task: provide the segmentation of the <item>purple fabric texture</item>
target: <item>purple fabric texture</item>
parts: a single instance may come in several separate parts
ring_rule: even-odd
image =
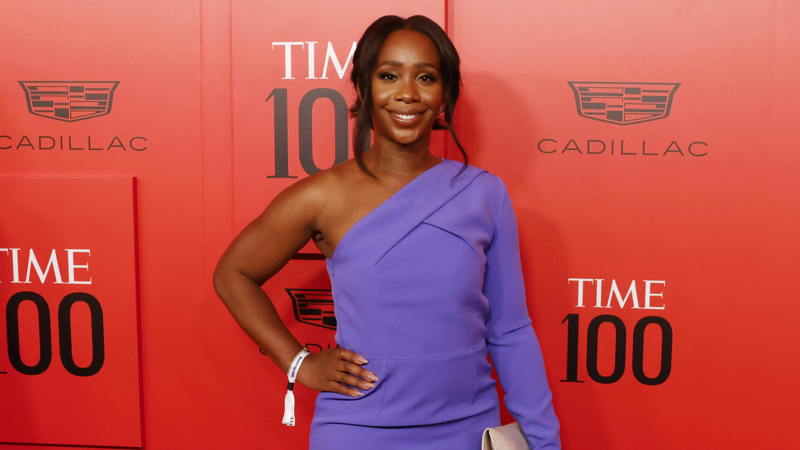
[[[491,357],[506,393],[505,404],[524,430],[532,449],[560,449],[559,424],[554,412],[539,346],[528,314],[520,263],[516,220],[505,185],[498,177],[472,166],[453,180],[463,163],[445,159],[416,178],[359,221],[345,234],[331,259],[325,261],[332,285],[337,322],[336,343],[369,359],[365,366],[381,379],[358,399],[327,391],[318,394],[309,447],[313,450],[365,448],[394,449],[478,450],[483,429],[500,425],[498,399],[487,353]]]

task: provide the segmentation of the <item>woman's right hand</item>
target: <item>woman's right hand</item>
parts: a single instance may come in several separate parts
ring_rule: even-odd
[[[335,392],[357,398],[364,394],[353,387],[357,387],[366,390],[373,388],[372,381],[379,381],[376,375],[360,366],[368,362],[364,357],[349,350],[336,348],[324,350],[310,354],[303,361],[297,374],[297,381],[313,390]]]

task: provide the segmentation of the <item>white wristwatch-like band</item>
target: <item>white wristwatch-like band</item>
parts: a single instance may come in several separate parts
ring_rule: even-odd
[[[288,426],[295,426],[295,416],[294,412],[295,406],[295,401],[293,392],[293,388],[299,368],[305,357],[311,353],[304,347],[294,358],[291,363],[287,374],[288,380],[287,392],[285,398],[285,406],[283,419],[282,423]]]

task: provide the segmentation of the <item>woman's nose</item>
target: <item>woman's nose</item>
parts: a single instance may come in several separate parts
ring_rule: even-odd
[[[395,100],[402,101],[408,103],[420,101],[419,92],[416,85],[413,80],[401,79],[397,85],[397,89],[395,95]]]

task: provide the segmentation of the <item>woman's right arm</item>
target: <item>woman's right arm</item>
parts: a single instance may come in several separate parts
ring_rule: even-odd
[[[309,177],[294,184],[279,194],[260,216],[252,222],[234,239],[221,258],[214,273],[215,290],[239,325],[272,361],[285,373],[294,357],[303,347],[284,325],[271,301],[261,287],[270,278],[282,268],[314,235],[326,193],[319,177]],[[309,388],[321,391],[330,391],[352,396],[362,395],[359,391],[346,385],[367,389],[374,387],[368,380],[376,381],[375,375],[359,366],[367,362],[363,357],[347,350],[337,348],[324,350],[310,355],[305,359],[297,376],[297,381]]]

